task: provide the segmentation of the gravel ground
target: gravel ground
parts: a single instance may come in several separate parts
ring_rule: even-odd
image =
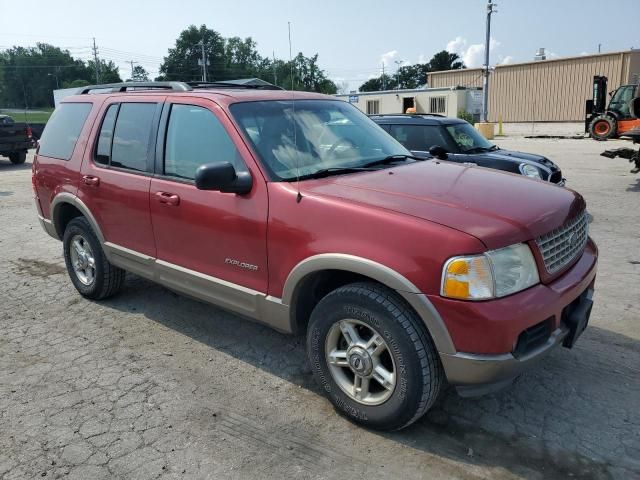
[[[546,154],[562,165],[570,187],[584,193],[593,216],[592,235],[600,246],[601,256],[594,309],[590,325],[574,350],[558,349],[535,370],[522,376],[511,389],[479,399],[461,399],[449,390],[425,418],[401,432],[383,434],[365,430],[338,416],[313,382],[305,362],[303,339],[285,336],[220,310],[179,296],[145,280],[129,276],[124,292],[109,301],[90,302],[77,295],[66,275],[59,242],[49,238],[38,225],[32,201],[29,164],[17,167],[0,160],[0,475],[3,479],[46,478],[100,479],[105,478],[306,478],[313,479],[388,478],[393,479],[640,478],[640,277],[639,222],[640,176],[630,174],[627,162],[597,156],[607,145],[588,140],[530,140],[511,138],[497,141],[502,146]]]

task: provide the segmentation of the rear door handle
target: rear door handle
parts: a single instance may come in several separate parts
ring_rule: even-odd
[[[100,181],[99,177],[97,177],[90,175],[85,175],[82,177],[82,181],[86,184],[92,186],[98,186],[100,182]]]
[[[180,203],[180,198],[178,195],[166,192],[158,191],[155,195],[157,199],[160,203],[166,204],[172,206],[178,206]]]

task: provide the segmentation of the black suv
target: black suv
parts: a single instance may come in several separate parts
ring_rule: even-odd
[[[540,155],[504,150],[488,142],[474,127],[464,120],[432,114],[415,114],[411,115],[393,114],[391,115],[373,115],[369,117],[415,155],[426,157],[435,157],[439,159],[471,164],[511,172],[561,185],[565,182],[560,169],[554,162]]]

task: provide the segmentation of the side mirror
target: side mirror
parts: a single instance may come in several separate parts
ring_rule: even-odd
[[[202,165],[196,170],[195,181],[196,187],[200,190],[211,190],[226,193],[246,194],[250,192],[252,187],[252,176],[247,172],[243,172],[237,173],[233,165],[228,162],[221,162],[219,163]]]
[[[429,152],[431,156],[440,160],[444,160],[448,159],[448,153],[446,149],[445,148],[438,145],[433,145],[435,146],[430,147]]]
[[[632,117],[639,118],[640,118],[640,96],[631,100],[630,105],[630,110]]]

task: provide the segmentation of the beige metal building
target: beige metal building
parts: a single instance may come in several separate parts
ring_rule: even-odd
[[[447,88],[435,88],[408,90],[394,90],[354,93],[335,96],[351,103],[367,114],[391,114],[406,113],[408,108],[415,108],[417,113],[433,113],[456,117],[459,111],[463,110],[479,118],[481,112],[482,100],[481,89],[468,89],[445,87]]]
[[[603,75],[608,77],[608,91],[614,90],[621,85],[640,82],[640,49],[626,51],[537,61],[496,66],[490,77],[489,102],[489,121],[496,122],[500,117],[506,122],[583,121],[585,113],[585,101],[592,97],[593,75]],[[482,87],[482,68],[435,72],[427,74],[427,85],[438,88],[459,86],[468,87]]]

